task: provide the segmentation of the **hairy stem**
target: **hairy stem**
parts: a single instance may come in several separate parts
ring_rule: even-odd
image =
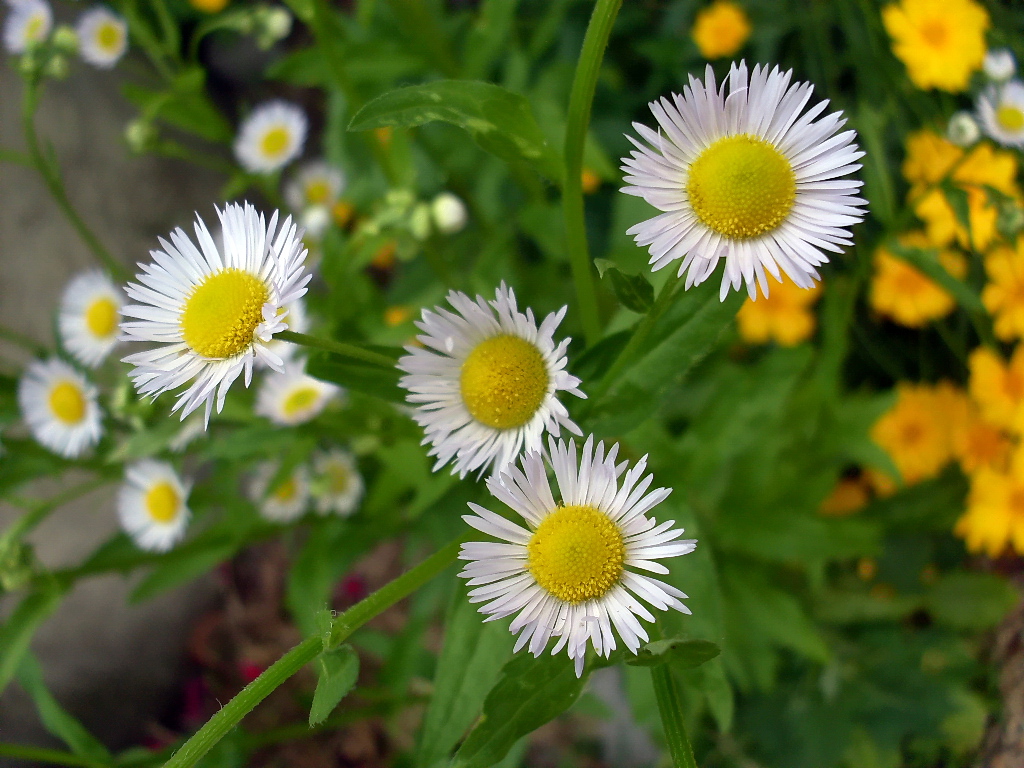
[[[666,663],[651,668],[651,673],[666,740],[674,768],[698,768],[684,727],[678,692],[669,667]]]

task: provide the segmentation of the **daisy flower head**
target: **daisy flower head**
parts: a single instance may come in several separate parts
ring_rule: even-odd
[[[98,392],[72,365],[55,358],[45,361],[35,361],[28,366],[19,383],[18,400],[22,416],[36,440],[46,448],[66,458],[77,458],[98,442],[102,434],[102,412],[97,402]]]
[[[791,83],[792,73],[755,65],[751,73],[744,62],[734,64],[720,88],[709,65],[704,83],[692,77],[682,93],[649,104],[661,130],[657,132],[638,122],[632,125],[645,143],[627,136],[636,148],[622,161],[627,194],[641,197],[663,213],[628,229],[638,245],[648,247],[654,271],[679,260],[678,275],[686,274],[686,289],[704,281],[723,258],[725,262],[720,297],[745,283],[750,299],[769,292],[766,273],[780,280],[783,272],[800,288],[810,288],[818,276],[817,267],[829,260],[826,252],[838,253],[852,242],[849,228],[863,219],[866,201],[856,195],[863,183],[847,176],[860,168],[854,130],[839,132],[846,122],[839,111],[818,119],[829,105],[826,99],[804,112],[814,86],[807,83]]]
[[[304,163],[284,189],[286,203],[297,213],[314,206],[330,208],[337,200],[344,188],[346,180],[344,174],[340,169],[324,160],[318,160]]]
[[[980,121],[986,134],[1001,145],[1019,147],[1024,146],[1024,83],[1018,80],[1012,80],[1004,84],[991,86],[979,97],[977,108]]]
[[[61,302],[58,321],[63,346],[79,363],[91,368],[96,368],[117,344],[119,331],[120,311],[124,303],[124,294],[104,272],[97,270],[92,270],[76,276],[66,287]]]
[[[117,508],[121,525],[140,549],[157,552],[165,552],[183,538],[191,514],[186,504],[190,486],[182,481],[171,465],[165,462],[146,459],[130,465],[126,468],[125,478],[118,495]]]
[[[275,100],[260,105],[246,118],[240,127],[234,146],[235,155],[241,165],[248,171],[255,173],[269,173],[284,167],[301,153],[305,141],[308,123],[305,113],[296,105],[280,100]]]
[[[79,42],[79,53],[86,62],[102,69],[108,69],[114,66],[126,52],[128,45],[128,25],[122,17],[103,6],[96,6],[82,13],[77,23],[76,30]]]
[[[141,396],[154,396],[189,384],[179,395],[172,410],[181,412],[181,419],[204,404],[207,423],[215,402],[220,413],[229,387],[242,373],[248,387],[256,359],[277,370],[283,370],[283,361],[266,346],[275,333],[288,328],[287,316],[279,310],[304,295],[310,277],[303,266],[306,254],[296,227],[289,216],[278,229],[278,212],[268,221],[250,205],[227,204],[218,214],[223,230],[223,248],[218,248],[205,223],[197,216],[195,230],[198,247],[180,227],[170,234],[170,242],[160,237],[161,250],[151,251],[154,263],[142,266],[137,283],[129,283],[125,292],[137,303],[122,307],[122,315],[136,320],[121,322],[124,340],[156,343],[155,348],[123,358],[135,367],[130,374]]]
[[[275,461],[269,461],[258,466],[249,486],[250,498],[257,504],[260,514],[270,522],[285,523],[294,521],[305,512],[310,498],[310,480],[308,468],[304,465],[298,465],[287,475],[272,486],[273,481],[278,472],[279,464]]]
[[[433,445],[429,454],[437,457],[434,472],[451,461],[460,478],[473,471],[485,472],[490,467],[495,474],[524,450],[542,450],[544,431],[558,436],[562,426],[577,435],[581,433],[556,395],[563,391],[585,399],[578,387],[580,380],[566,372],[568,337],[556,345],[553,336],[567,309],[549,314],[538,327],[531,309],[519,312],[513,291],[502,282],[492,302],[478,295],[475,300],[461,292],[451,291],[447,298],[454,311],[444,308],[424,309],[416,326],[424,333],[416,337],[423,347],[408,346],[397,367],[407,374],[399,382],[410,393],[406,400],[416,406],[413,417],[425,431],[424,443]]]
[[[292,426],[305,423],[313,419],[321,413],[330,401],[343,392],[341,388],[308,375],[301,363],[286,364],[284,372],[268,372],[263,381],[258,392],[255,410],[257,414],[268,418],[272,423],[282,426]]]
[[[353,455],[339,448],[315,455],[313,459],[314,478],[312,482],[312,494],[315,500],[315,508],[318,514],[325,515],[331,513],[346,517],[355,512],[363,496],[364,484]]]
[[[52,11],[46,0],[20,0],[12,4],[3,26],[3,39],[5,47],[10,54],[21,54],[33,45],[43,42],[48,36],[53,25]]]
[[[470,502],[474,514],[462,517],[471,527],[503,541],[463,543],[459,558],[468,562],[459,576],[468,579],[470,602],[483,604],[479,610],[491,621],[515,615],[509,630],[518,636],[515,652],[527,645],[534,656],[542,654],[551,638],[557,638],[552,655],[565,648],[581,676],[588,643],[605,658],[616,648],[615,632],[633,654],[649,636],[637,618],[655,621],[640,599],[663,611],[672,608],[687,614],[691,611],[680,601],[688,597],[673,586],[636,571],[669,574],[660,560],[693,552],[696,540],[678,540],[684,531],[670,520],[660,524],[645,515],[672,492],[664,487],[648,492],[654,476],[645,476],[646,456],[623,476],[629,462],[616,463],[618,444],[609,450],[589,436],[579,457],[575,441],[549,440],[549,451],[560,498],[556,504],[540,452],[530,451],[521,456],[521,467],[512,464],[487,482],[489,492],[523,518],[526,527]]]

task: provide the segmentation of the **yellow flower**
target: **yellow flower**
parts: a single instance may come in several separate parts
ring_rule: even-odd
[[[1001,357],[988,348],[979,348],[970,355],[968,362],[970,374],[969,379],[969,390],[972,398],[977,405],[983,419],[994,425],[1019,434],[1024,423],[1024,409],[1021,404],[1024,399],[1024,346],[1018,346],[1007,365]]]
[[[800,288],[787,278],[780,282],[771,277],[770,294],[753,301],[748,298],[737,314],[737,319],[740,335],[747,342],[761,344],[774,340],[782,346],[793,346],[809,338],[814,333],[816,318],[810,307],[820,296],[820,282],[809,289]]]
[[[844,477],[839,480],[831,493],[822,503],[819,509],[820,515],[837,517],[852,514],[866,505],[870,498],[870,489],[863,477]]]
[[[692,31],[693,38],[704,58],[712,59],[731,56],[741,49],[750,35],[751,27],[747,15],[740,6],[728,0],[717,0],[709,6],[698,12]]]
[[[1008,472],[1000,472],[984,467],[972,476],[965,514],[956,523],[954,532],[965,540],[968,550],[972,552],[985,552],[993,557],[999,556],[1009,544],[1018,553],[1024,553],[1024,474],[1021,470],[1019,453]]]
[[[910,79],[918,89],[937,88],[952,92],[960,92],[967,88],[971,74],[981,68],[986,51],[985,32],[989,25],[989,17],[984,8],[972,0],[901,0],[882,9],[883,23],[892,40],[894,54],[906,65]]]
[[[906,141],[906,155],[902,167],[902,172],[907,181],[913,186],[935,184],[941,181],[962,157],[964,150],[936,133],[925,129],[909,134]]]
[[[951,458],[950,427],[942,406],[945,397],[941,390],[925,385],[902,383],[897,388],[898,398],[896,404],[876,422],[871,431],[871,438],[889,454],[906,484],[911,484],[936,476]]]
[[[224,9],[228,4],[230,0],[189,0],[190,5],[196,9],[206,13],[217,13]]]
[[[985,259],[985,268],[990,281],[982,290],[982,299],[986,307],[995,319],[994,330],[999,339],[1010,340],[1024,337],[1024,236],[1017,240],[1016,250],[1005,246],[996,247]]]
[[[948,315],[957,306],[954,298],[945,290],[911,264],[880,247],[875,254],[875,271],[871,286],[870,302],[873,309],[897,323],[906,327],[919,328],[931,321]],[[961,254],[948,250],[941,250],[938,255],[938,259],[947,272],[961,279],[966,274],[967,264]],[[900,244],[906,247],[926,249],[932,247],[928,237],[922,232],[911,232],[899,237]]]
[[[1011,441],[999,427],[984,420],[975,404],[964,390],[944,381],[935,389],[939,400],[939,410],[949,425],[952,454],[965,474],[971,475],[983,467],[1002,471],[1006,469],[1012,447]]]
[[[865,480],[871,489],[878,498],[887,498],[896,493],[899,487],[896,481],[887,473],[877,469],[871,468],[866,468],[863,475]]]

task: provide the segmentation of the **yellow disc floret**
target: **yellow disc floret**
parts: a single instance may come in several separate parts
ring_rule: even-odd
[[[194,352],[208,358],[228,358],[245,351],[253,342],[255,330],[262,320],[262,308],[269,298],[269,291],[264,282],[254,275],[236,268],[229,268],[210,275],[194,291],[187,301],[180,320],[184,340]]]
[[[331,196],[331,189],[329,184],[326,180],[320,179],[316,179],[307,183],[305,189],[305,194],[307,202],[311,205],[321,205],[326,204]]]
[[[351,480],[350,472],[347,466],[341,462],[332,462],[323,469],[325,479],[326,479],[329,492],[333,495],[339,495],[344,493],[348,490]]]
[[[741,134],[720,139],[703,151],[690,167],[686,190],[694,211],[701,221],[715,232],[732,239],[741,240],[755,238],[778,227],[785,219],[794,204],[796,192],[795,174],[788,159],[769,143],[755,136]]]
[[[96,337],[105,338],[110,336],[116,331],[118,323],[118,310],[114,301],[106,297],[102,297],[90,304],[85,313],[85,320],[88,330]]]
[[[1024,111],[1014,105],[1002,104],[996,112],[996,120],[1000,127],[1007,131],[1018,132],[1024,129]]]
[[[113,23],[105,23],[98,28],[96,35],[96,41],[100,48],[105,51],[114,51],[120,46],[122,33],[120,27]]]
[[[460,386],[462,397],[468,411],[479,422],[497,429],[508,429],[522,426],[534,416],[548,391],[549,377],[545,361],[539,349],[532,343],[520,337],[511,335],[499,335],[483,341],[468,355],[461,369]]]
[[[286,503],[292,501],[298,496],[298,484],[293,476],[280,483],[273,491],[271,495],[277,502]]]
[[[277,126],[267,131],[264,135],[260,143],[261,150],[266,157],[276,157],[285,151],[289,144],[290,134],[288,128],[281,126]]]
[[[316,387],[306,386],[293,390],[286,398],[283,404],[282,410],[285,416],[292,417],[304,411],[309,408],[317,402],[320,392]]]
[[[145,495],[145,504],[146,510],[152,519],[157,522],[166,524],[172,522],[177,516],[180,499],[177,491],[173,484],[167,481],[163,481],[152,486]]]
[[[52,412],[62,423],[69,425],[78,424],[84,418],[86,410],[86,400],[80,387],[72,382],[64,381],[56,384],[51,390],[49,397],[49,405]]]
[[[528,543],[528,569],[539,585],[553,596],[567,603],[575,604],[602,597],[618,582],[623,572],[625,557],[625,544],[620,530],[608,516],[593,506],[561,506],[543,520]]]

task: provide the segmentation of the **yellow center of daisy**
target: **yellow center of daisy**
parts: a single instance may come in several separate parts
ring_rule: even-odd
[[[785,220],[795,202],[796,184],[795,175],[789,160],[769,143],[755,136],[744,134],[721,138],[703,151],[690,167],[686,191],[693,209],[700,220],[713,231],[732,239],[743,240],[757,237],[776,228]]]
[[[347,466],[340,462],[332,462],[324,469],[324,475],[327,481],[329,493],[333,495],[339,495],[344,493],[348,489],[350,482],[350,474]]]
[[[252,344],[255,330],[262,320],[262,308],[269,298],[269,290],[263,281],[248,272],[235,268],[229,268],[210,275],[194,291],[187,301],[180,320],[184,340],[194,352],[208,358],[228,358],[243,352]]]
[[[121,32],[119,27],[115,23],[108,22],[101,25],[98,29],[96,35],[96,41],[99,47],[105,51],[114,51],[119,47],[121,39]]]
[[[1004,104],[998,108],[996,115],[996,120],[1000,127],[1006,130],[1016,132],[1024,128],[1024,111],[1015,106]]]
[[[547,367],[540,351],[533,343],[514,335],[499,335],[483,341],[468,355],[461,369],[460,386],[462,397],[467,409],[476,420],[492,428],[507,429],[518,427],[529,421],[537,411],[547,393],[549,382]]]
[[[51,390],[49,396],[49,404],[51,412],[62,422],[67,425],[74,425],[80,422],[84,417],[87,407],[85,396],[78,385],[69,381],[57,383]]]
[[[298,485],[294,477],[284,481],[274,489],[272,496],[276,501],[284,503],[290,502],[296,498],[298,491]]]
[[[31,17],[27,23],[25,29],[25,39],[31,41],[38,41],[42,36],[45,24],[45,20],[43,14],[36,14]]]
[[[330,186],[325,180],[318,179],[306,183],[305,191],[307,202],[311,205],[321,205],[327,202],[331,194]]]
[[[152,486],[146,494],[144,503],[147,512],[154,521],[165,524],[173,521],[177,515],[179,503],[178,493],[173,484],[167,481],[162,481]]]
[[[264,135],[261,142],[261,149],[264,155],[271,157],[275,157],[283,153],[289,144],[290,132],[285,126],[277,126],[267,131]]]
[[[305,386],[293,390],[286,398],[282,406],[282,410],[285,416],[290,417],[294,416],[304,411],[317,402],[320,393],[318,389],[310,386]]]
[[[118,312],[116,304],[109,298],[104,297],[98,299],[88,306],[85,313],[85,321],[88,329],[95,337],[106,338],[113,334],[117,328],[118,318]]]
[[[567,603],[575,604],[602,597],[618,582],[623,572],[625,556],[625,544],[621,533],[613,521],[593,506],[561,506],[542,521],[528,543],[528,569],[540,586],[553,596]]]

